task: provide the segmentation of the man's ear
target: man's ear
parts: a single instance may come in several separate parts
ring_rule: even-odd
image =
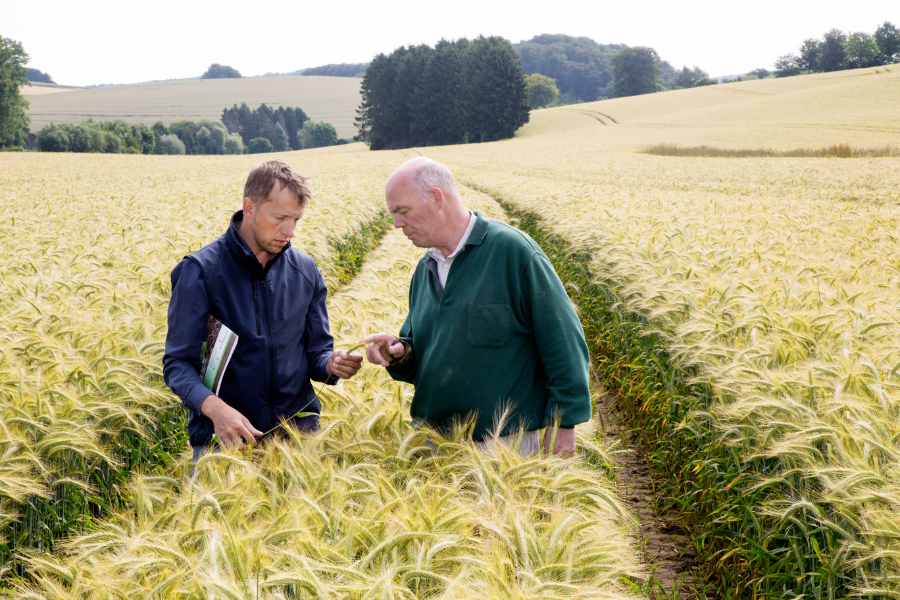
[[[242,206],[245,218],[252,216],[255,209],[254,201],[248,197],[243,198],[243,206]]]
[[[429,190],[429,196],[431,200],[434,204],[436,210],[440,211],[442,208],[444,203],[444,199],[443,194],[440,188],[434,187]]]

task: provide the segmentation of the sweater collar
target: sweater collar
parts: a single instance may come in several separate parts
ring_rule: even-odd
[[[240,265],[246,268],[263,270],[257,258],[250,249],[247,244],[238,232],[240,225],[243,220],[243,210],[239,210],[233,214],[229,227],[225,235],[227,247]],[[289,241],[280,252],[267,261],[266,270],[280,258],[291,245]]]
[[[488,228],[488,219],[484,217],[481,211],[473,211],[473,213],[477,218],[474,226],[465,244],[465,247],[482,244],[487,234]]]

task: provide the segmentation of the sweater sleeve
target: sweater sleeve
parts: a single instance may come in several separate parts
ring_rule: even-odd
[[[413,383],[417,372],[418,366],[415,349],[414,334],[412,327],[413,300],[415,291],[417,284],[417,277],[419,270],[417,269],[412,278],[409,291],[409,312],[399,332],[399,339],[409,345],[411,350],[407,359],[402,363],[393,367],[387,367],[387,372],[394,380],[409,383]]]
[[[538,353],[547,375],[548,400],[544,416],[548,423],[559,418],[561,427],[570,428],[591,418],[591,406],[589,376],[589,354],[582,327],[574,308],[560,280],[546,256],[537,251],[531,258],[525,268],[522,278],[522,286],[526,308],[530,311]]]
[[[203,400],[212,393],[203,383],[199,373],[201,363],[200,352],[205,336],[209,313],[209,305],[201,268],[193,261],[185,258],[172,271],[172,293],[168,308],[168,328],[165,345],[164,364],[164,380],[176,395],[180,397],[184,406],[198,414]]]

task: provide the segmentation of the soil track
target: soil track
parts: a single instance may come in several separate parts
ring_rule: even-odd
[[[607,389],[599,380],[595,380],[596,406],[600,430],[607,441],[613,443],[617,441],[624,451],[616,454],[617,470],[616,484],[622,500],[639,521],[638,548],[651,576],[651,585],[647,595],[651,598],[679,599],[698,599],[706,597],[694,589],[701,579],[697,572],[696,555],[687,531],[678,520],[678,513],[673,508],[663,513],[658,509],[666,505],[666,499],[657,497],[654,490],[652,476],[647,464],[645,451],[641,445],[637,435],[629,428],[626,419],[615,409],[615,393]]]

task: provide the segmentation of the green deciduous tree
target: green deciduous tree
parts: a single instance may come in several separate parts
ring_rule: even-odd
[[[626,47],[611,58],[614,75],[614,89],[616,97],[632,96],[650,93],[657,91],[657,87],[659,68],[659,58],[657,53],[654,49],[645,47]]]
[[[612,67],[610,62],[612,55],[624,48],[622,44],[602,45],[587,37],[575,37],[559,34],[543,34],[512,46],[520,59],[525,74],[541,74],[555,80],[561,95],[576,101],[592,102],[602,96],[607,97],[612,95],[611,85],[613,78]]]
[[[528,92],[529,104],[532,109],[537,109],[555,105],[559,99],[559,92],[554,79],[535,73],[526,77],[526,84]]]
[[[876,30],[874,36],[880,55],[886,59],[885,62],[892,62],[900,59],[900,30],[890,22],[884,21]]]
[[[274,150],[273,146],[269,140],[265,138],[260,137],[250,140],[248,147],[248,151],[252,154],[273,152]]]
[[[810,38],[803,42],[799,50],[799,54],[797,62],[797,66],[801,69],[805,70],[809,73],[818,68],[818,57],[820,41],[814,38]]]
[[[24,66],[29,58],[21,44],[17,41],[0,36],[0,147],[15,146],[22,146],[26,138],[30,119],[26,113],[29,104],[21,94],[19,89],[21,85],[30,85],[27,78],[27,70]]]
[[[796,54],[790,53],[779,57],[774,66],[775,70],[775,76],[780,78],[794,76],[801,74],[800,61]]]
[[[697,81],[708,78],[708,73],[696,66],[692,68],[685,66],[683,68],[675,72],[674,76],[671,81],[672,88],[690,88],[694,86]]]
[[[201,77],[201,79],[226,78],[240,78],[242,77],[238,70],[232,67],[215,63],[214,62]]]
[[[186,150],[183,142],[174,134],[165,134],[160,137],[159,142],[162,149],[162,154],[173,155],[184,155]]]
[[[855,32],[848,35],[845,46],[847,66],[851,68],[858,68],[868,66],[874,62],[879,53],[879,49],[873,36],[863,32]]]
[[[823,36],[823,40],[819,45],[817,60],[818,67],[821,71],[830,72],[840,70],[845,68],[846,53],[845,48],[845,44],[847,37],[843,32],[837,29],[831,29]]]

